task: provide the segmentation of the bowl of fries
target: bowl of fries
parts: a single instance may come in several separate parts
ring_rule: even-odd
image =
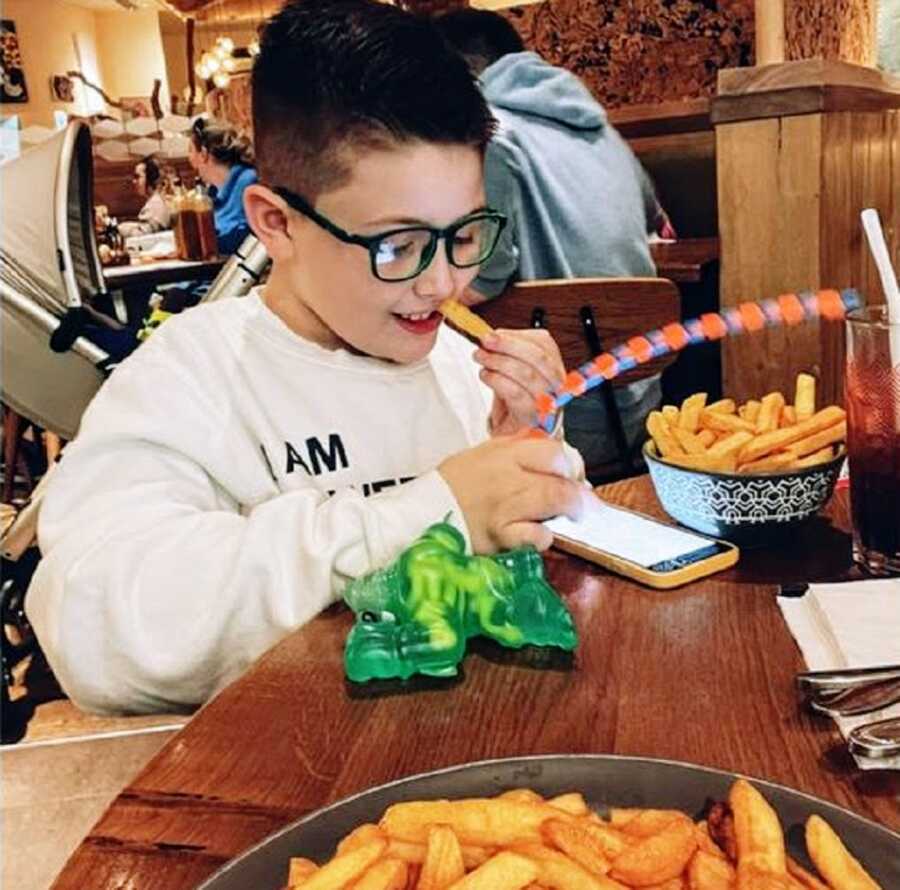
[[[799,374],[793,403],[788,403],[780,391],[738,405],[729,398],[708,405],[706,392],[687,397],[680,407],[668,405],[650,415],[646,424],[650,437],[643,450],[658,499],[666,512],[679,523],[702,533],[732,541],[748,549],[778,542],[785,534],[819,512],[831,498],[845,454],[846,420],[844,409],[834,405],[815,410],[815,379],[809,374]]]
[[[296,821],[232,861],[201,886],[200,890],[431,890],[635,890],[642,888],[721,890],[740,888],[808,888],[846,890],[851,886],[871,890],[900,886],[899,835],[832,804],[769,782],[747,779],[722,771],[669,761],[607,755],[546,755],[473,763],[408,778],[366,791]]]

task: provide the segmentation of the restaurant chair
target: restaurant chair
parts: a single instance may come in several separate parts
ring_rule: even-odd
[[[624,342],[630,337],[648,332],[672,321],[680,320],[682,299],[676,286],[671,280],[654,278],[583,278],[516,282],[498,297],[473,307],[494,328],[546,328],[553,336],[559,347],[567,370],[575,369],[597,355]],[[611,462],[586,467],[587,476],[595,484],[636,475],[635,455],[628,445],[619,410],[613,395],[613,389],[659,374],[676,360],[676,355],[669,355],[636,367],[601,388],[616,445],[617,459]]]

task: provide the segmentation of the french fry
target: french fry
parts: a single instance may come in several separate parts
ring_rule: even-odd
[[[786,876],[786,855],[782,831],[777,815],[757,789],[744,779],[738,779],[731,787],[728,800],[733,814],[736,837],[738,886],[753,886],[751,876],[761,875]]]
[[[544,799],[536,792],[529,788],[515,788],[502,793],[498,795],[498,799],[509,800],[530,803],[543,803]]]
[[[359,880],[349,886],[349,890],[405,890],[407,885],[408,867],[402,860],[389,858],[378,861],[367,870]]]
[[[804,890],[829,890],[828,886],[794,860],[791,856],[787,856],[787,871],[791,878]]]
[[[707,455],[711,457],[736,457],[740,452],[754,437],[751,433],[744,431],[738,431],[718,441],[708,449]]]
[[[546,801],[547,804],[575,816],[586,816],[591,812],[582,794],[578,792],[571,792],[565,794],[559,795]]]
[[[419,877],[421,870],[421,865],[413,863],[407,863],[407,879],[406,890],[417,890]]]
[[[682,816],[672,820],[665,829],[628,848],[613,860],[610,877],[628,884],[643,886],[660,883],[679,876],[690,860],[697,847],[694,825],[688,818]]]
[[[706,410],[716,413],[729,414],[734,414],[736,410],[736,405],[733,399],[725,398],[717,401],[707,406]]]
[[[532,860],[511,851],[502,851],[471,872],[451,885],[449,890],[519,890],[538,878],[539,869]]]
[[[796,462],[796,458],[788,451],[776,453],[760,459],[739,465],[739,472],[744,473],[758,473],[783,470],[793,466]]]
[[[638,817],[643,811],[643,809],[637,808],[627,808],[616,807],[610,808],[609,815],[609,824],[620,829],[624,827],[627,823]]]
[[[698,844],[698,848],[706,853],[720,858],[727,859],[725,852],[716,843],[713,839],[709,831],[709,827],[707,822],[704,820],[696,823],[696,833]]]
[[[702,413],[700,423],[702,429],[709,429],[719,432],[732,433],[738,431],[743,431],[755,433],[755,424],[734,415],[724,414],[715,412],[711,412],[707,409]]]
[[[386,840],[385,836],[377,824],[370,823],[366,823],[357,827],[342,839],[338,844],[336,850],[337,854],[345,853],[358,848],[374,840]]]
[[[610,868],[610,862],[599,839],[580,825],[552,818],[542,825],[542,833],[546,841],[552,846],[564,853],[592,874],[606,874]]]
[[[379,859],[387,846],[387,842],[382,839],[376,839],[346,853],[338,854],[312,874],[301,885],[304,890],[338,890],[358,878],[373,864]]]
[[[785,400],[783,395],[779,392],[772,392],[763,397],[761,401],[761,407],[755,425],[755,432],[760,433],[768,432],[778,428],[782,410],[785,405]]]
[[[674,810],[652,809],[641,809],[636,816],[623,825],[622,829],[625,834],[632,837],[644,839],[658,833],[668,827],[674,819],[685,818],[682,812]]]
[[[428,846],[424,843],[417,843],[399,840],[395,838],[390,838],[388,844],[386,855],[404,860],[411,865],[420,865],[424,863]],[[464,863],[467,869],[472,869],[482,864],[496,852],[493,848],[466,844],[462,844],[461,849]]]
[[[634,842],[618,828],[602,820],[597,820],[584,824],[584,828],[598,844],[606,857],[612,860]]]
[[[703,446],[708,449],[716,440],[716,435],[715,431],[709,429],[705,429],[698,432],[696,435],[697,440],[700,441]]]
[[[736,878],[735,868],[723,856],[716,856],[702,849],[698,849],[690,861],[688,868],[688,882],[690,890],[733,890]]]
[[[592,874],[572,859],[563,853],[541,844],[525,844],[514,848],[517,853],[530,859],[538,869],[538,882],[556,890],[628,890],[622,884],[604,875]]]
[[[714,472],[735,473],[737,468],[737,460],[735,455],[711,455],[708,451],[706,454],[696,455],[670,455],[665,458],[668,463],[705,472]]]
[[[753,461],[774,451],[783,449],[810,436],[837,424],[845,419],[845,412],[837,406],[830,406],[821,410],[807,420],[799,423],[793,427],[775,430],[758,436],[745,446],[739,456],[740,463]]]
[[[683,448],[674,437],[667,422],[661,412],[653,410],[648,417],[646,423],[647,430],[655,442],[658,452],[662,457],[669,458],[675,455],[681,455],[685,453]]]
[[[761,402],[757,400],[748,400],[739,410],[739,417],[754,425],[754,430],[761,408]]]
[[[816,388],[816,380],[812,375],[801,373],[797,375],[794,404],[797,422],[801,422],[813,416],[815,412]]]
[[[288,886],[288,890],[293,890],[300,887],[311,875],[319,869],[319,866],[311,860],[303,857],[292,857],[289,862]]]
[[[427,849],[416,890],[443,890],[466,874],[466,869],[460,845],[456,836],[449,827],[440,824],[429,827]]]
[[[674,428],[678,426],[680,413],[678,408],[673,405],[664,405],[660,410],[670,427]]]
[[[843,421],[813,434],[790,445],[787,450],[791,452],[795,458],[801,458],[820,450],[825,446],[846,440],[847,431],[846,422]]]
[[[379,824],[391,838],[424,844],[429,825],[440,824],[451,826],[461,844],[493,847],[504,846],[519,842],[537,842],[541,841],[540,824],[548,818],[565,818],[561,811],[544,803],[533,803],[504,799],[477,799],[413,801],[394,804],[387,809]]]
[[[795,425],[797,422],[796,410],[794,406],[786,404],[782,409],[778,427],[787,427]]]
[[[882,890],[879,886],[845,847],[843,843],[827,822],[817,815],[813,815],[807,820],[805,830],[806,844],[811,859],[817,870],[834,890]]]
[[[675,438],[687,454],[702,454],[706,452],[706,447],[700,439],[698,435],[688,431],[679,427],[672,427],[671,431]]]
[[[703,412],[707,399],[707,393],[700,392],[690,396],[683,401],[681,406],[678,424],[679,428],[687,431],[693,433],[697,431],[699,427],[701,414]]]
[[[479,341],[494,333],[492,328],[483,319],[457,300],[449,298],[442,301],[438,309],[456,328]]]
[[[834,455],[832,446],[827,446],[800,459],[795,459],[791,465],[794,468],[808,468],[828,461],[832,459]]]

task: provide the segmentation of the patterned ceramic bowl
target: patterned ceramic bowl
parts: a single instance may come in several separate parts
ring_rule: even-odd
[[[837,456],[827,463],[800,470],[749,475],[701,471],[672,465],[659,459],[654,443],[650,439],[643,451],[657,496],[664,510],[679,523],[702,533],[731,541],[745,548],[762,547],[779,541],[787,530],[792,529],[817,513],[831,498],[846,450],[841,447]]]

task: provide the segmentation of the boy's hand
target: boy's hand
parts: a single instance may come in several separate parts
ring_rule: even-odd
[[[533,425],[535,418],[535,400],[543,392],[561,385],[565,371],[559,348],[549,333],[541,329],[501,330],[486,338],[474,355],[476,362],[483,366],[479,376],[494,392],[495,396],[490,418],[492,435],[510,435]]]
[[[542,520],[564,514],[575,520],[581,513],[589,490],[571,478],[572,471],[562,444],[552,439],[517,436],[496,438],[447,458],[438,468],[462,509],[475,553],[485,554],[529,544],[542,551],[552,544],[552,534],[541,524]]]

